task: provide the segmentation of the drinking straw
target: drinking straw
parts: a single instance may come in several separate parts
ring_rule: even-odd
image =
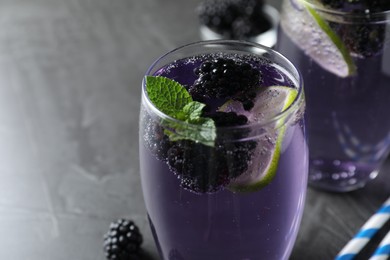
[[[390,256],[390,230],[380,243],[378,247],[374,253],[369,259],[370,260],[385,260],[389,258]]]
[[[366,245],[370,240],[381,228],[390,218],[390,196],[376,212],[375,214],[371,216],[361,228],[357,234],[351,239],[339,253],[334,260],[350,260],[354,258]]]

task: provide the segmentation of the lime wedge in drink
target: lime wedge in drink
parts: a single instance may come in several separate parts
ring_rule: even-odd
[[[282,142],[286,129],[285,118],[279,118],[279,119],[264,127],[264,134],[259,139],[253,154],[252,159],[249,163],[247,171],[242,174],[231,182],[229,186],[230,190],[235,191],[246,192],[259,190],[269,184],[275,176],[281,151]],[[261,89],[257,94],[254,106],[250,111],[245,111],[240,101],[229,101],[222,106],[219,111],[229,112],[233,112],[247,116],[249,123],[261,122],[261,118],[266,118],[270,116],[275,116],[289,107],[295,99],[298,93],[296,89],[282,86],[272,86]]]
[[[280,24],[283,30],[295,44],[324,69],[341,77],[347,77],[354,74],[356,71],[355,65],[347,48],[341,39],[332,29],[324,18],[309,4],[303,0],[296,0],[292,3],[293,0],[285,1],[284,0],[283,11]],[[301,8],[296,8],[299,4]],[[319,4],[316,0],[315,4]]]

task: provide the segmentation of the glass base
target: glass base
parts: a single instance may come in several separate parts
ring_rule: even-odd
[[[373,165],[368,163],[359,163],[348,161],[315,159],[310,161],[309,174],[309,185],[315,188],[333,192],[347,192],[359,189],[365,186],[367,182],[375,178],[378,174],[377,167],[373,167]]]

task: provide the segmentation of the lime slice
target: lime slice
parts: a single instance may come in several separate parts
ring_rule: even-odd
[[[261,136],[256,147],[250,163],[249,163],[247,171],[242,174],[230,183],[229,189],[233,191],[245,192],[256,191],[264,187],[270,183],[276,174],[280,155],[283,138],[286,130],[285,118],[281,118],[263,130],[267,133]],[[250,123],[258,122],[265,118],[276,115],[288,108],[293,102],[298,94],[297,90],[289,87],[279,86],[271,86],[260,90],[256,97],[254,107],[249,111],[244,110],[240,101],[229,101],[222,106],[219,111],[229,112],[233,112],[247,116]]]
[[[356,72],[356,68],[349,52],[341,38],[332,30],[327,21],[322,18],[317,11],[312,8],[309,4],[305,3],[301,0],[294,0],[293,4],[290,1],[284,1],[283,10],[280,23],[283,30],[295,44],[324,69],[340,77],[347,77],[354,74]],[[297,5],[301,5],[302,9],[296,8]]]

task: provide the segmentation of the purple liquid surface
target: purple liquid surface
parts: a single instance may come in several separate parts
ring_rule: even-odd
[[[276,49],[292,61],[302,73],[305,87],[307,110],[306,109],[310,154],[309,181],[313,186],[334,191],[348,191],[362,187],[371,179],[375,178],[383,162],[389,153],[390,137],[390,119],[389,115],[390,93],[390,44],[385,42],[382,50],[369,57],[353,57],[357,70],[356,75],[345,78],[341,78],[322,68],[314,61],[285,34],[280,27]]]
[[[140,148],[141,174],[144,197],[153,234],[162,260],[219,259],[233,260],[282,259],[288,259],[295,241],[303,210],[307,180],[307,147],[302,119],[287,127],[282,145],[280,158],[276,175],[270,184],[257,192],[233,192],[227,189],[212,193],[197,194],[182,188],[179,180],[169,168],[166,162],[159,160],[144,144],[144,136],[140,134]],[[158,74],[172,78],[184,85],[191,84],[194,80],[193,69],[199,62],[187,64],[180,62],[179,66],[160,70]],[[280,80],[287,78],[284,74],[267,64],[263,64],[259,68],[263,73],[265,86],[286,84],[292,86],[290,81]]]

